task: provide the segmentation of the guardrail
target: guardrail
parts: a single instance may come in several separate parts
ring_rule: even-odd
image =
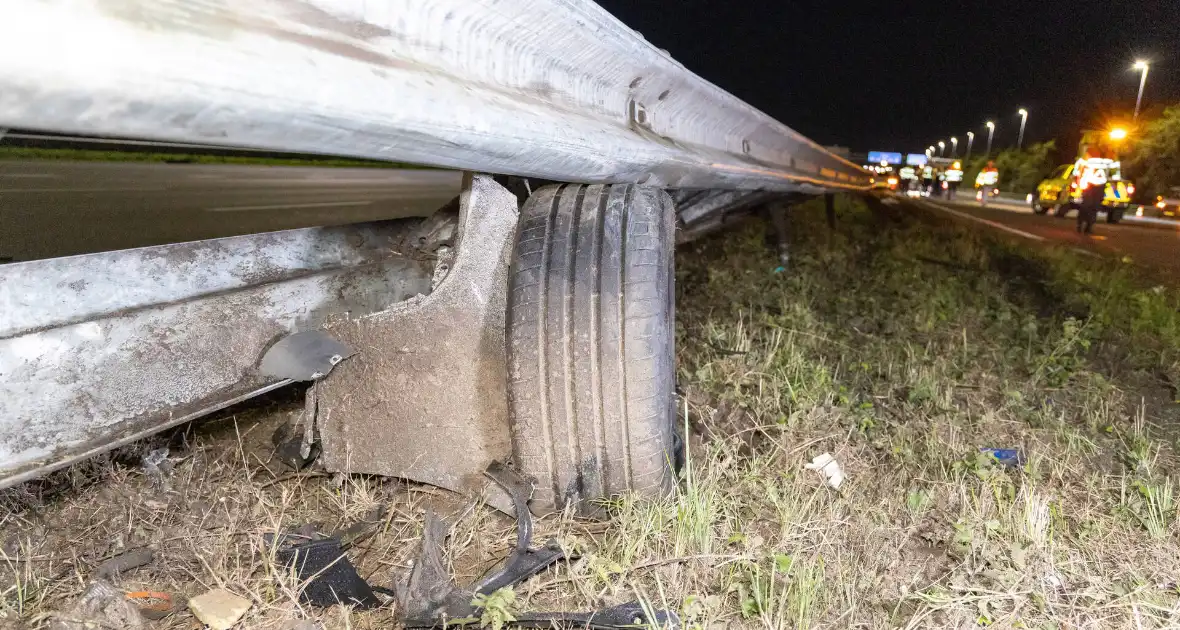
[[[752,189],[811,192],[867,187],[865,172],[694,74],[588,0],[262,0],[221,4],[183,0],[129,0],[112,5],[102,0],[8,0],[0,10],[6,33],[0,40],[0,126],[379,159],[572,182],[640,182],[672,188]]]
[[[147,143],[217,146],[374,159],[577,183],[638,183],[674,189],[686,234],[701,234],[771,198],[868,188],[866,172],[694,74],[588,0],[120,0],[6,0],[0,7],[0,127],[143,139]],[[291,231],[0,266],[0,450],[0,487],[283,384],[254,371],[257,356],[278,336],[322,326],[330,316],[364,317],[431,288],[430,272],[388,250],[406,226],[377,224]],[[469,248],[496,262],[511,229],[500,225],[499,242]]]
[[[226,147],[210,144],[206,144],[115,138],[80,136],[56,135],[21,132],[16,132],[8,129],[0,128],[0,144],[7,140],[30,140],[50,143],[73,144],[84,144],[122,146],[141,148],[194,150],[209,151],[223,149]],[[254,152],[266,152],[270,150],[245,147],[240,147],[235,150]]]

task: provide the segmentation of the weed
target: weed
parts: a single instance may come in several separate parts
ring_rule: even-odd
[[[505,587],[486,595],[477,592],[471,604],[481,609],[480,623],[481,627],[489,627],[493,630],[500,630],[512,622],[517,621],[515,616],[516,598],[515,591],[509,587]]]
[[[1173,487],[1170,477],[1159,483],[1151,483],[1137,479],[1131,483],[1129,488],[1125,477],[1121,495],[1121,505],[1124,511],[1136,520],[1148,533],[1152,538],[1159,539],[1168,536],[1170,528],[1176,517],[1176,505],[1173,495]]]

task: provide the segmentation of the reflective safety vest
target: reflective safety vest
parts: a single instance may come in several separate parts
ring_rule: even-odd
[[[909,166],[901,168],[899,175],[901,179],[908,180],[912,180],[917,178],[917,175],[915,169]]]
[[[1092,158],[1087,160],[1079,160],[1075,165],[1075,173],[1079,173],[1078,177],[1079,185],[1083,190],[1091,186],[1104,186],[1108,183],[1107,169],[1111,161],[1103,158]]]
[[[994,168],[985,168],[982,170],[977,178],[977,184],[983,186],[997,186],[999,177],[998,169]]]
[[[951,168],[947,170],[945,174],[946,176],[946,181],[951,182],[961,182],[963,178],[963,171],[961,170]]]

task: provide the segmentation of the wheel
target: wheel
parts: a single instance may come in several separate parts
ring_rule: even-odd
[[[1034,197],[1031,203],[1032,210],[1035,214],[1042,215],[1046,214],[1048,212],[1048,208],[1040,203],[1039,195],[1036,193],[1034,193]]]
[[[507,325],[508,393],[515,462],[522,472],[537,479],[532,510],[541,513],[571,505],[581,514],[596,514],[600,508],[594,501],[631,490],[650,496],[669,492],[675,483],[674,318],[673,267],[675,216],[673,201],[663,190],[630,185],[562,185],[540,188],[523,204],[510,272]]]
[[[1107,211],[1107,215],[1106,220],[1108,224],[1116,224],[1120,223],[1124,215],[1125,210],[1122,208],[1109,208]]]

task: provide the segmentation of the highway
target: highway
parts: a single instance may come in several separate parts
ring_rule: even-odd
[[[1066,218],[1034,214],[1027,205],[1010,202],[990,203],[985,209],[972,199],[950,202],[944,200],[904,199],[904,203],[932,209],[1034,241],[1063,243],[1089,253],[1121,259],[1128,257],[1132,262],[1145,268],[1161,279],[1180,279],[1180,222],[1175,223],[1159,220],[1152,222],[1126,222],[1116,225],[1107,224],[1101,217],[1090,236],[1076,233],[1076,213],[1072,213]]]
[[[19,261],[270,231],[430,214],[460,192],[461,174],[452,171],[354,168],[47,161],[0,161],[0,261]]]

